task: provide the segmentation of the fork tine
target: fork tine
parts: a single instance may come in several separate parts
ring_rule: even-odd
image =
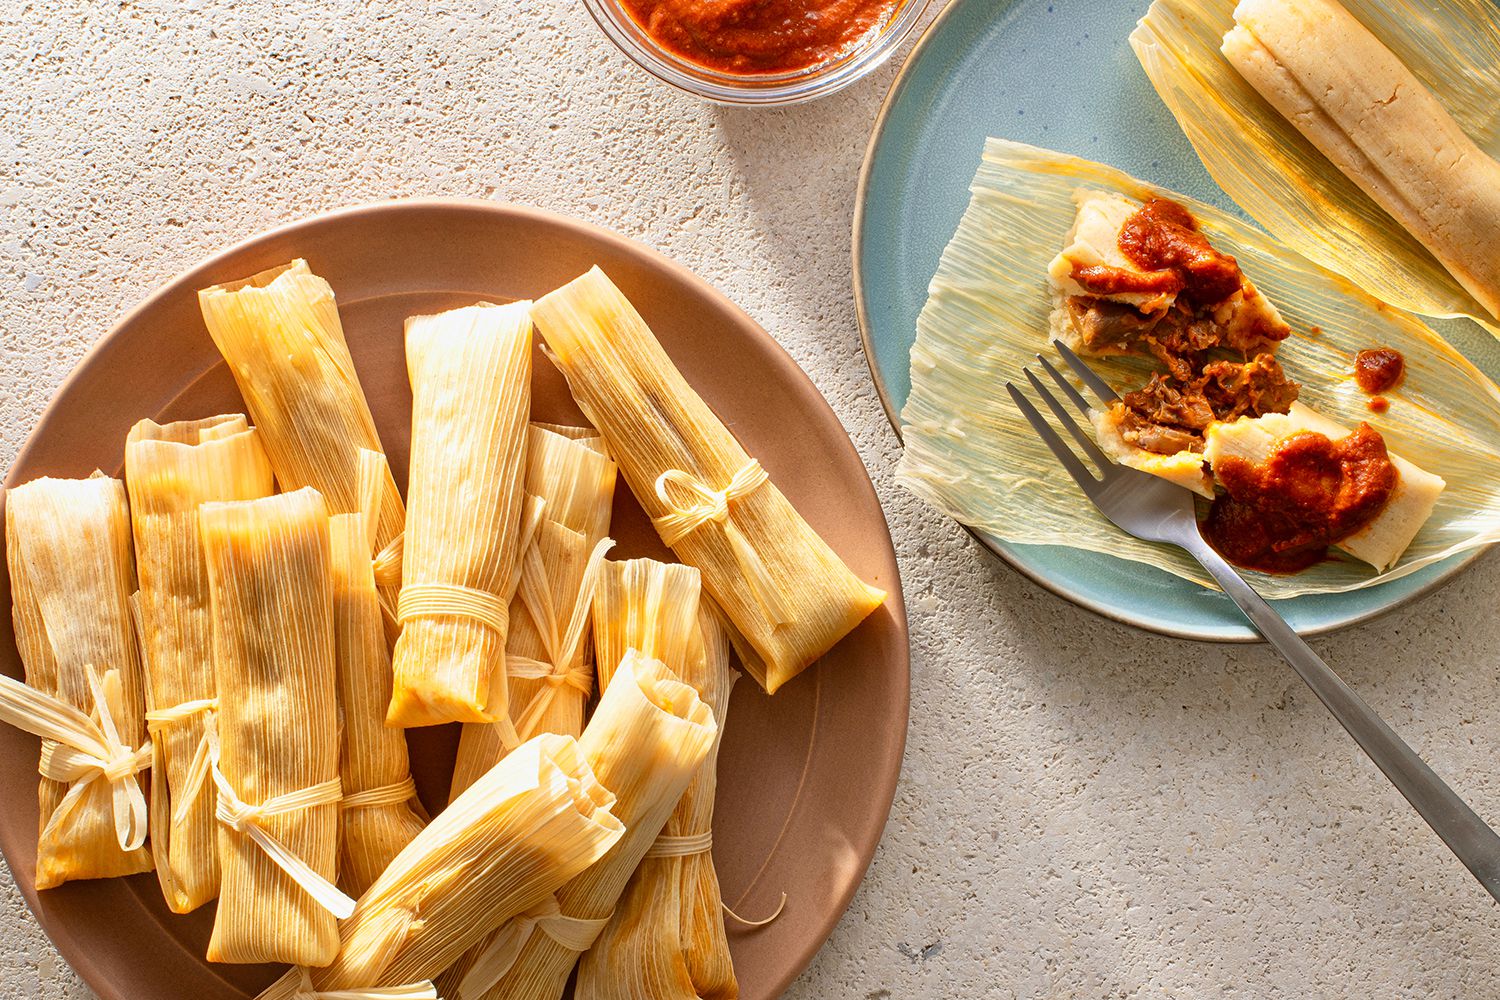
[[[1070,415],[1030,369],[1022,369],[1036,392],[1048,405],[1059,421],[1079,445],[1087,456],[1095,462],[1102,472],[1107,470],[1112,463],[1080,427],[1075,419]]]
[[[1038,361],[1083,416],[1089,416],[1090,405],[1071,383],[1042,355],[1036,355]]]
[[[1119,399],[1118,394],[1065,344],[1059,340],[1054,340],[1053,345],[1067,364],[1100,401],[1107,405]]]
[[[1007,383],[1006,388],[1015,404],[1045,443],[1084,491],[1089,494],[1099,481],[1084,465],[1052,428],[1030,401],[1012,383]]]

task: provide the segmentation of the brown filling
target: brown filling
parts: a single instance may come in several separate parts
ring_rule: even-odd
[[[1160,454],[1203,450],[1205,429],[1215,420],[1233,420],[1243,416],[1256,417],[1272,412],[1285,413],[1297,398],[1300,386],[1287,378],[1278,361],[1271,354],[1261,353],[1247,362],[1219,361],[1207,363],[1196,377],[1186,383],[1157,373],[1145,387],[1122,396],[1120,428],[1123,439],[1145,450]]]

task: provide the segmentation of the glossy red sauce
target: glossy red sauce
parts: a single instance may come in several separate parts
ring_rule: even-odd
[[[1279,440],[1263,464],[1235,457],[1221,458],[1214,466],[1214,476],[1227,492],[1217,495],[1201,528],[1205,538],[1229,561],[1239,566],[1271,573],[1295,573],[1327,558],[1327,548],[1366,526],[1382,511],[1396,486],[1398,475],[1380,434],[1362,422],[1354,432],[1336,442],[1319,433],[1299,432]]]
[[[1205,305],[1221,302],[1240,289],[1244,282],[1235,258],[1216,250],[1199,230],[1197,221],[1184,205],[1168,199],[1151,198],[1126,220],[1117,239],[1122,253],[1141,268],[1152,271],[1165,271],[1175,274],[1181,283],[1181,295],[1191,303]]]
[[[1401,382],[1405,373],[1405,363],[1403,355],[1394,349],[1383,347],[1359,351],[1355,357],[1354,372],[1357,383],[1364,392],[1374,394],[1387,392]]]
[[[746,75],[789,73],[821,64],[843,55],[888,20],[897,0],[618,0],[622,8],[653,39],[666,50],[690,62],[724,73]]]
[[[1374,396],[1367,403],[1368,409],[1372,412],[1378,414],[1384,414],[1389,410],[1390,404],[1389,400],[1382,396]]]

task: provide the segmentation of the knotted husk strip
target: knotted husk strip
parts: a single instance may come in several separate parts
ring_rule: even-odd
[[[496,927],[550,899],[557,889],[602,857],[621,837],[625,827],[612,811],[616,799],[596,777],[575,739],[546,733],[520,746],[454,801],[405,848],[360,899],[352,916],[341,925],[341,945],[335,963],[310,975],[318,990],[344,990],[403,985],[433,978]],[[301,976],[295,969],[261,994],[261,1000],[290,1000],[297,995]]]
[[[450,1000],[557,1000],[587,943],[579,931],[592,926],[595,934],[610,915],[629,878],[657,836],[678,799],[716,742],[717,725],[710,707],[660,661],[645,658],[631,650],[619,666],[578,743],[601,783],[615,791],[617,802],[614,810],[627,832],[605,857],[561,888],[554,901],[562,919],[572,924],[566,946],[537,921],[537,910],[523,928],[503,926],[438,981],[440,994]],[[496,950],[506,951],[506,961],[493,963]]]
[[[726,490],[755,464],[729,430],[685,380],[633,306],[598,267],[537,301],[531,313],[584,414],[599,429],[639,503],[662,532],[661,520],[680,512],[664,478],[692,480],[708,493]],[[736,625],[736,644],[746,643],[757,655],[742,658],[765,666],[757,680],[771,693],[802,671],[849,632],[883,601],[885,593],[860,581],[797,512],[772,482],[763,482],[721,505],[713,518],[699,522],[680,536],[670,527],[663,536],[679,558],[703,571],[703,585]]]
[[[528,301],[503,306],[479,304],[433,316],[413,317],[406,324],[406,350],[413,402],[408,524],[404,544],[401,584],[433,595],[418,613],[407,602],[418,590],[410,588],[402,599],[403,629],[394,652],[395,684],[386,723],[406,727],[459,722],[489,722],[505,718],[508,698],[504,667],[510,581],[522,552],[520,524],[525,498],[523,486],[526,431],[530,405],[531,337]],[[454,588],[489,606],[484,618],[455,613]]]
[[[322,494],[330,514],[360,512],[358,453],[361,448],[384,452],[345,338],[332,289],[324,279],[312,273],[305,260],[298,259],[241,280],[200,290],[199,300],[206,327],[232,373],[263,443],[282,491],[312,487]],[[401,536],[406,515],[401,495],[387,468],[375,535],[376,549],[382,549]],[[388,615],[395,616],[396,588],[381,587],[381,599]]]
[[[272,470],[258,435],[242,414],[229,414],[161,425],[149,419],[138,422],[126,436],[125,465],[139,582],[140,630],[151,707],[164,711],[211,701],[215,696],[209,589],[199,528],[198,507],[203,502],[245,500],[272,495],[275,485]],[[154,800],[161,804],[150,835],[158,876],[168,908],[177,913],[190,912],[219,894],[215,790],[201,762],[210,712],[205,708],[150,727],[154,751]]]
[[[210,588],[215,673],[218,695],[219,770],[240,799],[252,806],[339,779],[339,758],[335,651],[328,515],[322,496],[306,488],[264,499],[201,505],[199,518]],[[316,901],[250,837],[221,823],[218,840],[223,883],[207,957],[212,961],[327,965],[337,952],[339,938],[336,917]],[[336,801],[263,818],[258,825],[330,883],[335,877],[338,845],[338,807]]]
[[[716,789],[717,742],[662,829],[660,844],[670,837],[679,843],[701,839],[703,849],[671,856],[646,856],[631,879],[609,923],[580,962],[574,1000],[734,1000],[739,993],[725,931],[720,887],[709,846]],[[664,659],[712,707],[722,736],[734,674],[730,668],[728,640],[705,601],[698,609],[696,626],[688,632],[686,650],[681,635],[663,635],[663,627],[676,620],[667,608],[678,603],[697,604],[681,592],[696,588],[696,580],[681,580],[687,567],[635,560],[607,564],[613,571],[601,584],[595,606],[601,609],[599,629],[608,646],[670,649]]]
[[[602,439],[582,428],[578,437],[534,422],[528,429],[526,491],[545,502],[543,519],[526,553],[518,594],[511,604],[507,657],[522,657],[551,668],[552,678],[509,676],[509,717],[521,741],[541,732],[581,735],[589,689],[590,637],[588,623],[592,594],[583,592],[596,548],[608,533],[617,468],[604,453]],[[505,754],[505,735],[496,724],[465,724],[460,738],[450,798],[458,795]]]
[[[109,713],[121,743],[133,748],[144,745],[144,681],[129,600],[136,587],[126,492],[123,483],[97,473],[85,480],[39,479],[9,490],[6,502],[7,559],[12,591],[15,638],[28,685],[97,720]],[[71,783],[44,778],[39,783],[40,822],[34,887],[45,890],[71,880],[123,876],[151,870],[154,864],[148,849],[123,850],[117,832],[111,782],[97,777],[84,780],[85,787],[70,794]],[[96,705],[88,672],[102,680],[114,671],[119,683],[119,705]]]

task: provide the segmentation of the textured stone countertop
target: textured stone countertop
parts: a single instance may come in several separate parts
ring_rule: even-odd
[[[577,0],[239,0],[8,0],[0,9],[0,464],[8,464],[61,379],[125,309],[203,255],[265,228],[328,208],[394,196],[459,195],[529,203],[589,220],[658,247],[725,291],[780,340],[828,397],[873,473],[898,549],[912,624],[913,702],[904,773],[885,836],[865,882],[829,942],[788,996],[800,1000],[960,1000],[964,998],[1312,998],[1475,1000],[1500,995],[1500,912],[1275,656],[1263,648],[1196,645],[1143,634],[1079,610],[1024,580],[892,484],[897,448],[860,353],[849,279],[850,221],[857,173],[872,121],[895,67],[812,106],[769,112],[716,109],[650,84],[606,43]],[[1500,821],[1499,559],[1485,558],[1454,584],[1381,621],[1313,644],[1486,815]],[[90,997],[31,919],[7,872],[0,887],[0,997]]]

